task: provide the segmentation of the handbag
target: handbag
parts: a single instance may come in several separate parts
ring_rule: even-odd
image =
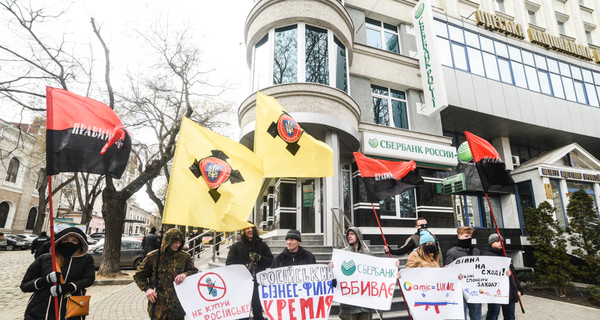
[[[82,296],[77,296],[67,295],[67,301],[65,318],[77,317],[80,316],[87,316],[89,313],[89,303],[91,296],[84,295]]]

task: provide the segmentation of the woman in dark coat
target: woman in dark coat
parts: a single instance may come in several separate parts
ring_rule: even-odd
[[[54,296],[58,296],[60,319],[65,319],[67,294],[75,296],[85,295],[86,288],[92,285],[95,279],[95,271],[92,257],[87,253],[88,247],[85,234],[78,228],[70,227],[60,232],[55,236],[56,254],[56,262],[61,272],[52,272],[52,257],[50,253],[46,253],[40,256],[30,265],[23,278],[20,287],[23,292],[33,292],[25,311],[25,320],[34,319],[55,320],[55,301]],[[76,317],[68,319],[83,319],[86,317]],[[60,282],[56,286],[55,282]]]

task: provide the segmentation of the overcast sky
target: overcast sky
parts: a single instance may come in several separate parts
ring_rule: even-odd
[[[146,66],[146,56],[141,49],[139,31],[147,30],[158,22],[163,26],[165,21],[173,31],[188,26],[199,48],[203,50],[203,60],[215,70],[214,77],[215,84],[227,83],[229,88],[221,97],[225,101],[234,102],[236,112],[240,104],[249,94],[249,72],[245,57],[244,26],[246,18],[254,4],[253,0],[106,0],[101,1],[93,0],[69,1],[23,0],[24,3],[31,3],[34,8],[44,6],[55,11],[67,7],[67,11],[57,22],[37,31],[45,37],[59,41],[65,33],[70,40],[80,43],[82,52],[89,51],[89,44],[98,45],[98,41],[92,32],[90,18],[94,17],[98,24],[102,26],[101,33],[111,52],[113,86],[118,90],[120,85],[125,86],[123,80],[128,71],[134,72],[142,66]],[[21,121],[20,109],[5,101],[0,101],[0,118],[9,121]],[[151,209],[153,205],[143,192],[138,192],[136,199],[145,209]],[[0,27],[5,31],[8,17],[4,13],[0,13]],[[101,51],[96,50],[96,63],[105,64]],[[0,41],[4,42],[12,35],[3,30],[0,34]],[[239,129],[235,121],[232,133],[236,140]],[[30,114],[25,117],[24,122],[32,120]],[[41,88],[39,92],[43,93],[45,89]],[[98,81],[103,81],[103,76]]]

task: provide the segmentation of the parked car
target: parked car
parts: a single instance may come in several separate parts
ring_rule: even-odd
[[[98,241],[98,240],[93,238],[89,235],[86,234],[88,245],[92,245],[97,243]]]
[[[141,241],[133,239],[122,239],[121,243],[120,260],[120,268],[132,268],[136,269],[140,265],[144,258],[144,253],[141,245]],[[104,246],[104,242],[98,242],[94,247],[90,247],[88,253],[93,257],[94,261],[94,265],[97,270],[99,268],[102,257]]]
[[[13,235],[27,242],[31,245],[31,244],[35,238],[36,239],[38,236],[34,234],[17,234]]]
[[[21,250],[25,250],[29,248],[30,248],[31,244],[24,240],[14,235],[6,235],[5,236],[7,240],[7,245],[6,250],[7,250],[11,251],[16,249]]]
[[[105,234],[103,233],[93,233],[89,236],[92,238],[96,240],[99,240],[104,238],[105,236]]]
[[[0,249],[5,250],[7,250],[7,240],[6,236],[2,239],[0,239]]]

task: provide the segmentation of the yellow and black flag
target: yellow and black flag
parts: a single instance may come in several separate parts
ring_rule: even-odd
[[[251,212],[261,187],[263,179],[262,161],[249,149],[242,145],[196,124],[188,118],[183,118],[174,158],[162,223],[202,227],[214,229],[218,231],[232,231],[251,226],[246,221]]]
[[[298,123],[285,111],[275,98],[258,92],[256,106],[256,122],[254,144],[254,150],[257,156],[263,160],[264,172],[264,177],[324,177],[333,176],[333,151],[328,145],[314,138],[302,130]]]

